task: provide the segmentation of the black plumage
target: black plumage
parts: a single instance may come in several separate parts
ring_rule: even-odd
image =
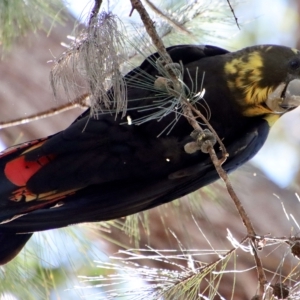
[[[176,199],[200,188],[216,180],[218,176],[208,154],[198,151],[190,155],[184,151],[184,146],[193,140],[190,134],[193,129],[184,117],[180,117],[176,109],[162,117],[145,121],[150,115],[167,108],[172,101],[172,97],[162,90],[155,90],[154,83],[159,73],[154,65],[158,55],[154,53],[137,68],[127,74],[125,78],[127,84],[128,106],[127,116],[133,121],[132,125],[127,124],[126,118],[107,113],[100,113],[94,117],[87,111],[65,130],[47,138],[23,144],[7,150],[0,158],[0,263],[5,263],[14,257],[35,231],[47,230],[82,222],[104,221],[125,216],[151,208]],[[298,105],[296,100],[285,99],[285,94],[291,81],[300,79],[300,63],[297,67],[295,62],[300,61],[300,53],[296,50],[280,46],[257,46],[230,53],[223,49],[211,46],[179,45],[167,49],[174,62],[182,63],[183,80],[186,86],[187,95],[194,96],[204,88],[204,99],[200,99],[195,105],[205,115],[224,143],[229,156],[223,167],[227,172],[231,172],[254,156],[266,140],[270,126],[281,114],[292,109]],[[274,94],[279,86],[283,84],[282,93],[274,99]],[[220,156],[219,145],[215,145],[215,149]],[[109,95],[113,98],[113,91],[109,91]],[[146,82],[148,87],[140,83]]]

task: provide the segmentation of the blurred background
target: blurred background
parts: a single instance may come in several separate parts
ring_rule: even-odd
[[[143,299],[134,293],[150,286],[142,276],[122,264],[114,267],[102,264],[112,263],[110,256],[128,258],[133,252],[118,253],[119,250],[138,249],[139,265],[159,270],[191,270],[216,260],[220,254],[233,248],[232,242],[227,239],[227,228],[238,242],[245,236],[245,230],[234,207],[220,181],[180,200],[125,219],[99,224],[85,224],[55,231],[36,234],[16,260],[0,268],[0,300],[34,299],[111,299],[108,290],[112,290],[115,295],[114,299]],[[60,56],[64,49],[60,43],[68,43],[67,35],[72,35],[86,20],[94,1],[48,1],[43,12],[37,8],[42,0],[19,1],[21,5],[14,11],[8,11],[4,0],[0,0],[0,24],[15,15],[20,19],[27,9],[33,14],[44,15],[43,19],[38,20],[42,26],[26,25],[23,35],[11,39],[0,30],[0,41],[2,58],[0,62],[0,123],[22,118],[63,105],[67,100],[55,100],[49,82],[49,74],[52,65],[50,61]],[[238,19],[240,30],[236,24],[226,0],[201,1],[202,8],[197,16],[190,16],[188,10],[179,15],[180,9],[196,1],[189,0],[171,0],[167,1],[152,1],[155,5],[177,20],[189,19],[184,25],[193,35],[187,36],[171,28],[149,9],[167,45],[187,43],[216,45],[232,51],[255,44],[279,44],[300,49],[300,2],[296,0],[247,0],[230,2]],[[266,144],[253,160],[230,176],[234,187],[241,199],[251,219],[258,234],[278,237],[298,235],[300,219],[299,187],[300,179],[300,110],[296,109],[281,118],[275,125]],[[216,292],[214,297],[203,291],[208,299],[251,299],[257,291],[257,280],[253,257],[247,252],[239,250],[229,259],[226,269],[231,272],[221,278],[219,284],[213,285]],[[41,120],[0,130],[0,145],[2,150],[12,145],[52,134],[67,127],[83,110],[78,107]],[[269,280],[273,284],[284,281],[296,295],[299,276],[298,260],[290,254],[289,247],[282,242],[263,249],[260,254]],[[103,8],[117,14],[129,30],[131,38],[143,35],[139,30],[141,26],[137,13],[128,18],[131,8],[129,0],[103,2]],[[108,286],[113,282],[113,273],[119,285]],[[14,26],[21,27],[13,21],[9,24],[14,32]],[[130,294],[121,298],[117,293],[125,295],[125,290]],[[109,280],[103,281],[100,276],[108,276]],[[133,59],[132,68],[139,63]],[[197,293],[203,293],[201,284]],[[177,295],[177,299],[188,299]],[[189,299],[198,299],[192,295]]]

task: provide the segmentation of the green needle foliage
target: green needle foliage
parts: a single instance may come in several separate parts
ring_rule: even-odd
[[[63,6],[62,2],[59,0],[53,0],[49,1],[43,0],[17,0],[13,1],[9,0],[0,0],[0,46],[5,50],[9,49],[13,42],[18,38],[27,34],[27,32],[34,32],[39,29],[50,30],[53,22],[62,21],[61,15]],[[52,21],[49,25],[46,26],[45,19]]]

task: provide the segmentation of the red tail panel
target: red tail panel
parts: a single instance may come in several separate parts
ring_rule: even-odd
[[[36,161],[25,161],[25,157],[24,156],[20,156],[13,160],[8,162],[5,167],[4,172],[7,179],[17,186],[25,186],[28,180],[42,167],[50,162],[53,158],[54,157],[49,156],[45,156],[41,157]]]

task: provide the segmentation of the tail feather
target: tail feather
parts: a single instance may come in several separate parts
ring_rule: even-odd
[[[3,233],[0,233],[0,265],[6,264],[8,262],[14,258],[20,252],[32,235],[32,233],[28,234]]]

